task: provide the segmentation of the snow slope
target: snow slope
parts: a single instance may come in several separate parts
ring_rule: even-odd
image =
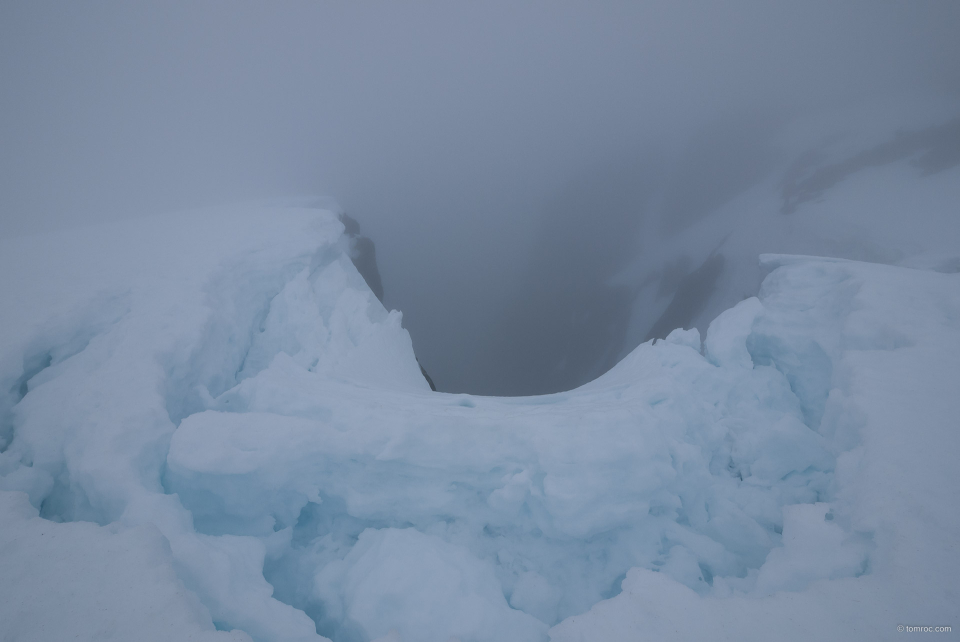
[[[1,249],[0,438],[0,640],[120,639],[391,640],[516,640],[893,638],[897,624],[951,625],[957,618],[959,522],[950,501],[958,494],[957,365],[960,361],[960,275],[831,259],[766,256],[764,288],[714,320],[702,345],[698,331],[675,330],[666,340],[642,344],[606,375],[573,391],[540,397],[498,398],[432,393],[421,375],[398,313],[385,311],[349,261],[341,223],[331,212],[249,206],[4,241]]]
[[[717,315],[757,289],[760,280],[755,257],[764,252],[822,255],[896,265],[929,267],[943,271],[960,271],[960,224],[955,210],[960,194],[960,119],[954,106],[935,117],[884,116],[881,108],[870,118],[860,113],[826,115],[790,124],[770,142],[775,151],[756,182],[710,208],[686,212],[662,211],[642,222],[639,245],[631,260],[612,281],[634,293],[631,316],[620,357],[646,339],[664,336],[677,324],[705,329]]]
[[[960,521],[954,506],[960,484],[958,422],[960,402],[956,394],[960,359],[960,280],[957,276],[845,261],[794,257],[764,257],[767,266],[783,265],[765,280],[761,295],[766,318],[753,324],[753,336],[773,329],[781,336],[811,336],[830,353],[833,372],[820,431],[842,452],[837,458],[832,502],[785,507],[782,547],[771,550],[750,591],[715,584],[713,595],[701,596],[648,569],[632,569],[620,595],[552,629],[553,640],[602,640],[635,638],[639,633],[653,639],[701,639],[760,640],[775,639],[867,640],[898,639],[897,626],[951,626],[957,621]],[[839,578],[835,570],[856,562],[847,547],[854,533],[870,538],[866,572],[858,577]],[[737,307],[714,322],[711,333],[737,312]]]

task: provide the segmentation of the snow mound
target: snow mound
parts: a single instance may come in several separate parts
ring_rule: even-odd
[[[951,549],[960,529],[950,503],[957,490],[956,363],[960,362],[960,275],[826,259],[765,256],[767,276],[758,298],[748,298],[713,321],[702,344],[697,330],[675,330],[664,340],[642,344],[606,375],[574,391],[537,398],[492,398],[432,393],[421,375],[399,313],[384,310],[348,259],[341,223],[329,211],[233,208],[5,242],[1,251],[4,335],[0,347],[0,543],[0,568],[7,579],[0,614],[12,639],[109,638],[303,640],[542,640],[718,637],[768,638],[774,622],[797,627],[777,637],[838,638],[869,630],[884,638],[900,620],[948,623],[958,614],[952,600],[960,575]],[[57,613],[56,625],[44,623],[40,611]]]

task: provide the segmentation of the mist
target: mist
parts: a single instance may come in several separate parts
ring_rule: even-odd
[[[960,112],[960,5],[953,1],[901,3],[852,2],[738,3],[349,3],[345,2],[55,3],[7,2],[0,8],[0,232],[3,237],[246,200],[287,198],[338,204],[374,240],[387,307],[401,310],[419,359],[441,390],[510,395],[563,391],[600,375],[636,343],[710,315],[712,285],[737,270],[731,253],[717,253],[727,232],[697,236],[704,248],[687,248],[684,233],[765,180],[779,186],[802,152],[823,144],[827,123],[854,123],[876,134],[838,158],[824,157],[805,180],[802,171],[770,215],[811,199],[861,167],[927,153],[927,174],[954,168],[960,143],[950,123]],[[657,313],[639,314],[644,274],[636,261],[674,240],[676,245],[657,267]],[[955,226],[933,231],[956,245]]]

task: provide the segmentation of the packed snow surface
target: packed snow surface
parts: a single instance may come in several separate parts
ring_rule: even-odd
[[[538,397],[492,398],[430,392],[398,313],[385,310],[352,266],[336,215],[324,211],[250,206],[6,240],[0,247],[0,392],[0,640],[176,640],[497,641],[668,639],[893,639],[898,625],[960,625],[960,518],[957,513],[960,397],[960,275],[813,257],[763,256],[766,278],[758,297],[748,298],[714,320],[703,343],[697,330],[675,330],[666,340],[642,344],[610,372],[575,391]]]

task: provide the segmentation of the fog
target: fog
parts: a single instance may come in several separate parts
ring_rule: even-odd
[[[960,144],[948,118],[960,112],[960,5],[956,2],[738,2],[727,3],[646,2],[562,3],[149,2],[6,2],[0,5],[0,235],[6,236],[231,202],[294,198],[338,203],[375,242],[387,307],[401,309],[420,361],[442,390],[494,394],[527,394],[565,390],[599,375],[633,344],[702,314],[704,297],[673,298],[658,327],[636,329],[637,287],[620,277],[639,251],[678,235],[778,169],[796,164],[782,143],[785,131],[795,132],[792,150],[816,146],[823,131],[789,128],[833,114],[866,122],[879,113],[906,137],[856,149],[794,182],[783,208],[816,196],[858,168],[923,152],[931,172],[953,167]],[[659,275],[661,285],[688,280],[687,293],[711,288],[726,260],[718,253],[691,261],[678,253]]]

